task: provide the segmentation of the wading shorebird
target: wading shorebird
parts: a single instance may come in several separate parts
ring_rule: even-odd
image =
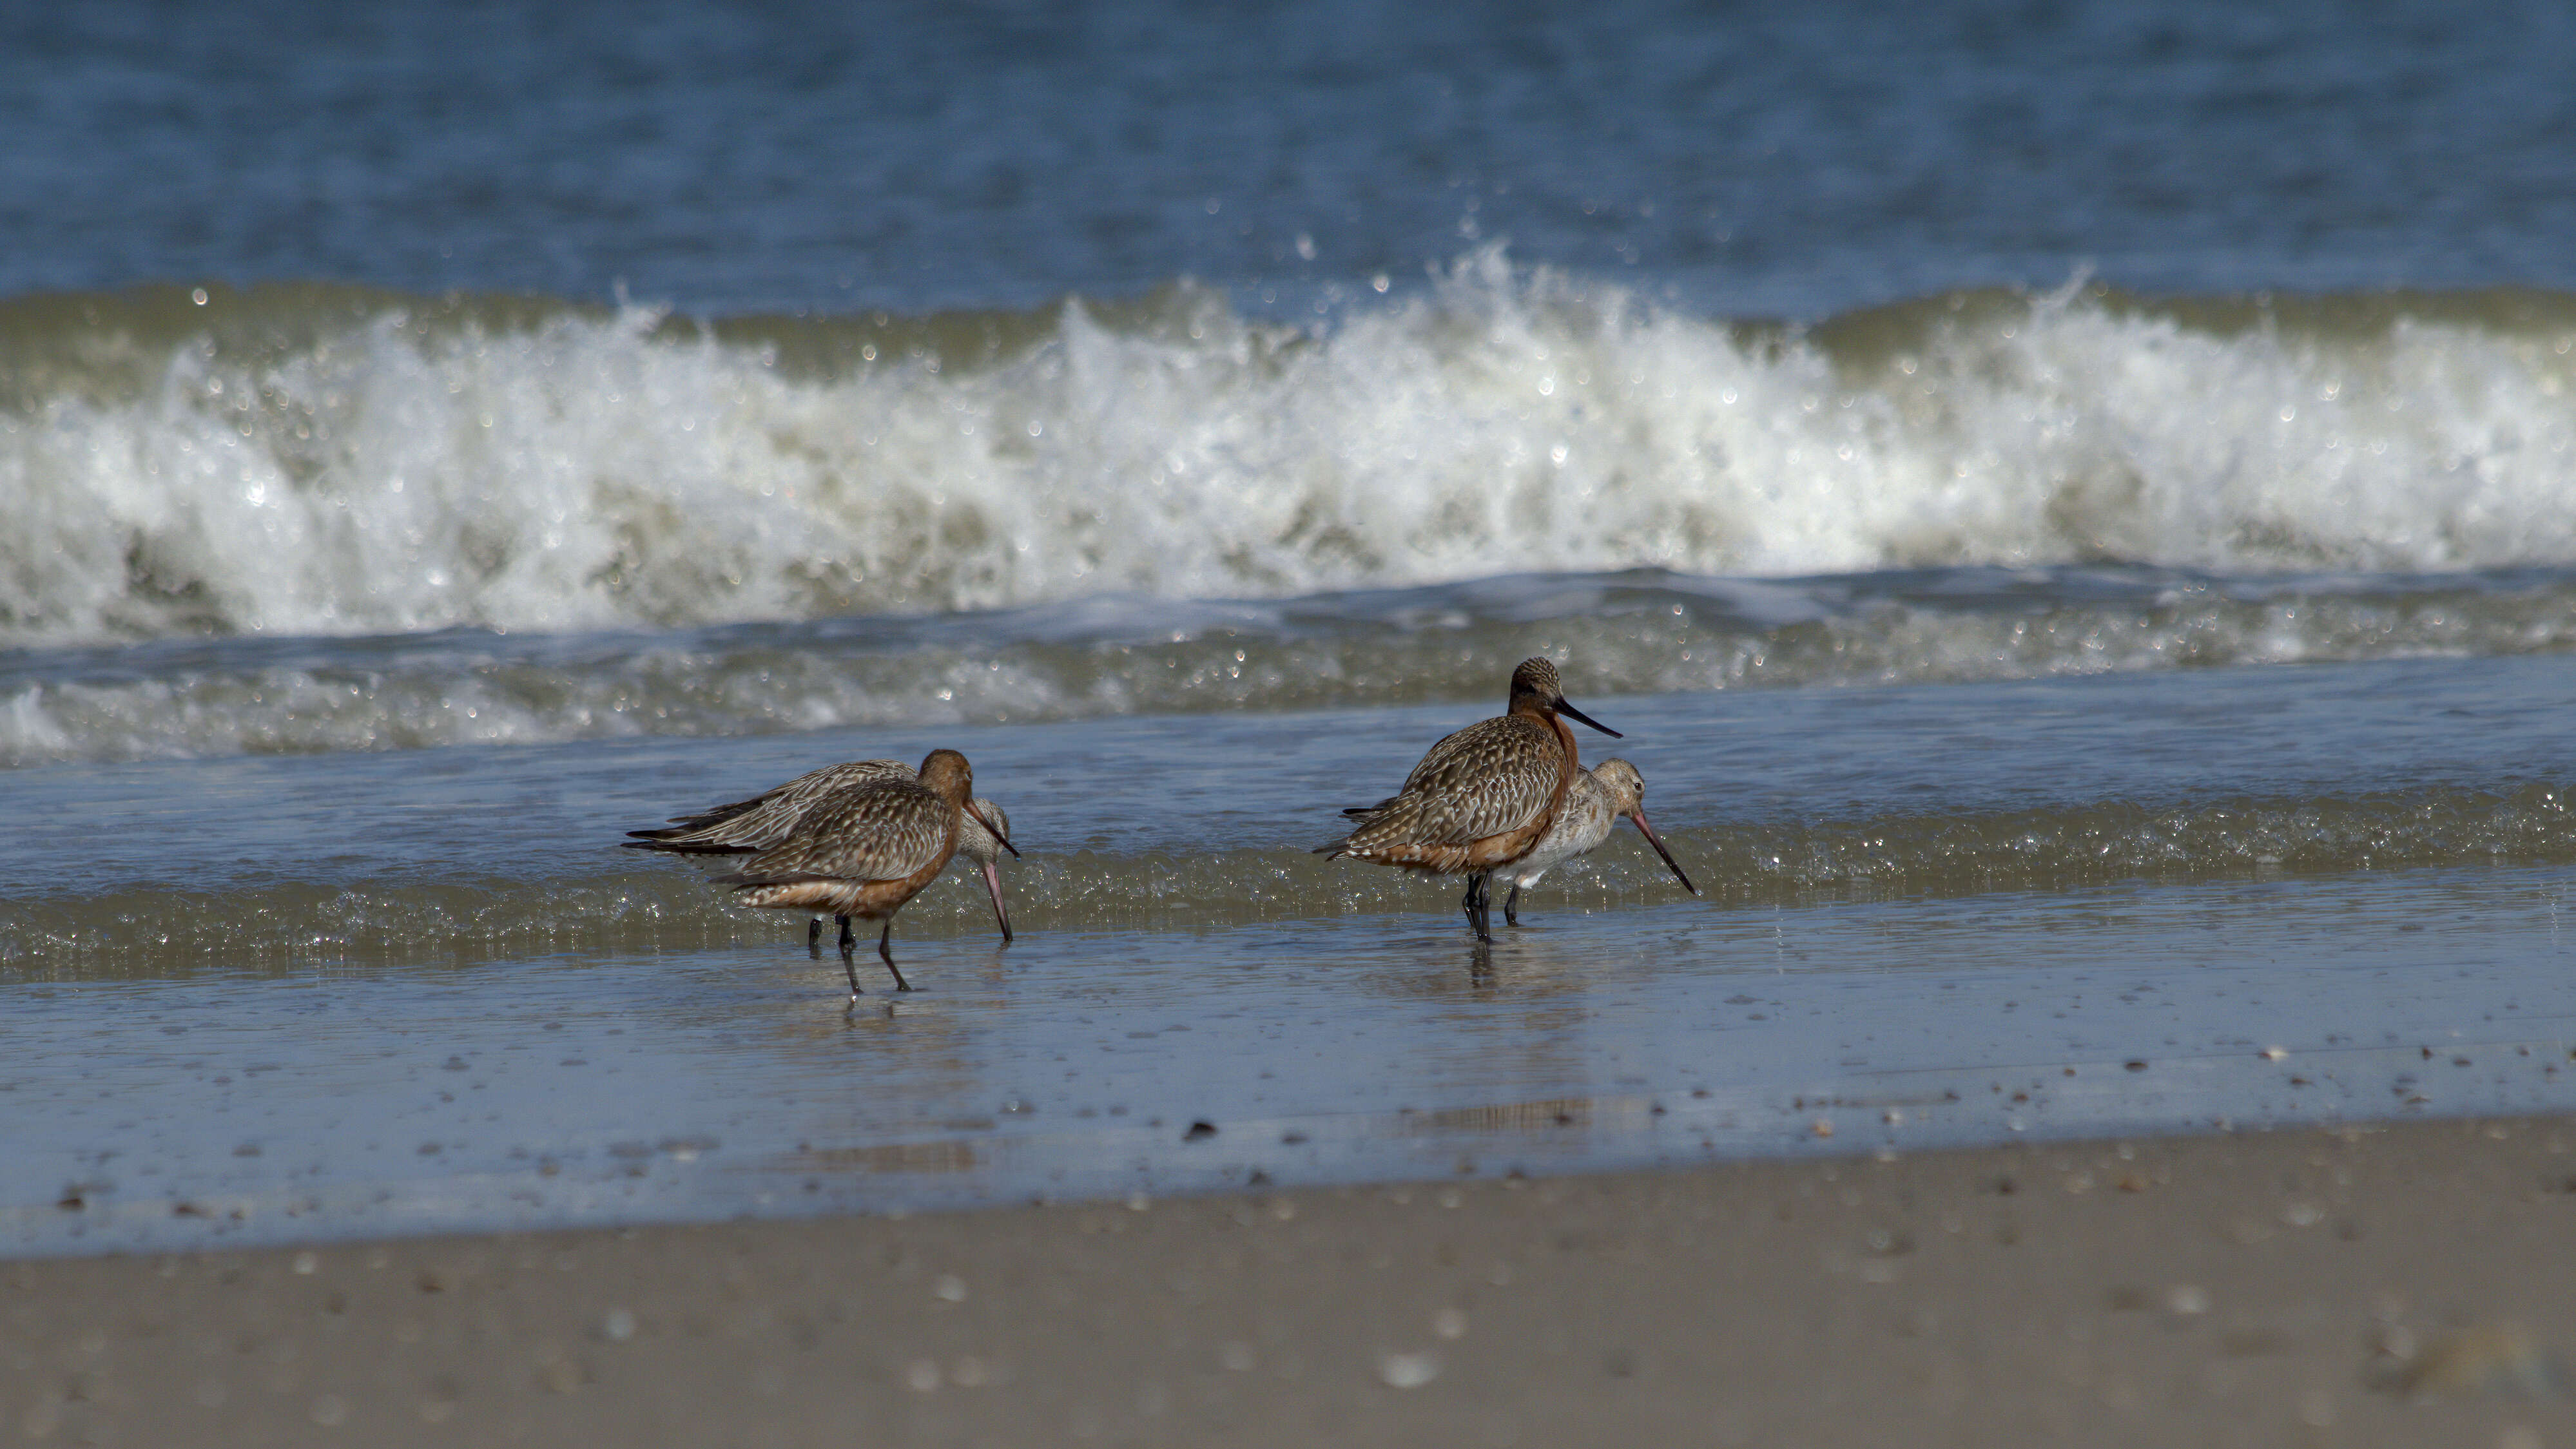
[[[749,854],[775,846],[789,837],[808,810],[825,797],[850,786],[886,779],[915,780],[916,770],[899,760],[883,759],[844,763],[815,770],[753,797],[673,819],[666,828],[630,832],[626,847],[693,855]],[[1010,828],[1006,813],[992,800],[976,797],[962,820],[956,853],[969,861],[983,878],[1005,943],[1013,937],[997,869]],[[818,913],[809,924],[808,946],[818,950],[823,916]],[[847,917],[838,920],[844,950],[855,944]]]
[[[1567,717],[1617,739],[1619,733],[1592,720],[1565,700],[1555,665],[1543,657],[1524,660],[1512,674],[1506,715],[1479,722],[1442,739],[1417,764],[1397,796],[1348,812],[1357,821],[1347,837],[1315,852],[1441,874],[1469,877],[1462,908],[1479,940],[1489,942],[1490,877],[1525,860],[1549,833],[1582,771]]]
[[[912,990],[890,953],[894,913],[939,875],[958,849],[965,822],[977,819],[969,762],[958,751],[932,750],[916,773],[864,775],[807,803],[784,838],[750,852],[738,870],[713,879],[734,889],[737,902],[754,907],[830,913],[841,921],[840,949],[854,1002],[863,994],[856,976],[851,920],[883,921],[878,953],[901,991]],[[1003,851],[1018,853],[996,821],[982,819]]]
[[[1503,905],[1507,925],[1517,927],[1516,902],[1522,888],[1535,885],[1550,870],[1572,858],[1587,855],[1607,840],[1619,817],[1630,818],[1679,882],[1694,895],[1700,894],[1648,822],[1642,805],[1644,787],[1641,774],[1631,762],[1613,757],[1579,773],[1549,831],[1525,858],[1494,873],[1512,885]]]

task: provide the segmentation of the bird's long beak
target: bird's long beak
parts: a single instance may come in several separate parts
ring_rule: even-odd
[[[1631,813],[1630,817],[1680,883],[1694,895],[1700,894],[1697,887],[1691,882],[1668,849],[1652,829],[1641,808]]]
[[[1009,839],[969,801],[963,808],[989,831],[1014,858],[1020,858],[1020,853]]]
[[[1566,716],[1589,727],[1594,730],[1614,738],[1622,738],[1621,733],[1597,722],[1577,709],[1568,702],[1560,698],[1553,707],[1555,712]]]
[[[987,887],[1001,932],[1007,944],[1012,938],[1012,931],[1000,883],[997,862],[988,862],[981,867],[981,874]]]

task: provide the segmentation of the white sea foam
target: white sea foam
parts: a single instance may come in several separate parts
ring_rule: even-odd
[[[1545,571],[1660,566],[1691,573],[1788,575],[1924,565],[2120,559],[2217,570],[2458,569],[2576,561],[2576,420],[2566,339],[2538,331],[2404,321],[2349,337],[2206,331],[2065,296],[1933,327],[1889,356],[1855,361],[1795,335],[1761,338],[1545,274],[1517,274],[1490,249],[1465,259],[1416,297],[1357,304],[1309,334],[1240,318],[1203,293],[1165,327],[1112,326],[1070,301],[1035,346],[972,368],[894,354],[838,377],[802,375],[755,348],[675,338],[646,310],[503,330],[428,330],[393,312],[316,347],[256,363],[182,347],[138,397],[73,387],[0,422],[0,642],[51,644],[193,632],[372,633],[466,624],[550,630],[1018,605],[1117,591],[1173,598],[1270,596]]]

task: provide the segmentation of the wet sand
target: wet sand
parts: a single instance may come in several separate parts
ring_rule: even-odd
[[[2559,1351],[2576,1343],[2576,1119],[2539,1118],[1731,1165],[1681,1172],[1385,1186],[943,1214],[435,1239],[187,1256],[29,1260],[0,1265],[0,1441],[144,1444],[715,1444],[1140,1442],[1186,1444],[2344,1444],[2533,1446],[2576,1439]]]

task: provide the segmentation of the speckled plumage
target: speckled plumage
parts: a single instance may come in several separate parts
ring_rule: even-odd
[[[1487,868],[1519,857],[1543,835],[1569,782],[1574,749],[1569,730],[1532,714],[1512,714],[1479,722],[1439,740],[1412,771],[1399,794],[1371,809],[1334,853],[1377,862],[1444,873]]]
[[[1320,852],[1430,872],[1482,874],[1522,858],[1546,834],[1580,768],[1574,738],[1557,713],[1567,709],[1553,662],[1533,657],[1513,672],[1506,715],[1479,722],[1439,740],[1411,772],[1398,795],[1351,813],[1358,821],[1347,837]]]
[[[899,760],[879,759],[844,763],[820,768],[747,799],[713,807],[693,815],[673,818],[669,828],[629,832],[635,838],[630,848],[700,854],[749,853],[775,845],[788,837],[806,811],[823,798],[848,787],[887,779],[915,780],[914,768]]]
[[[787,838],[749,856],[735,872],[716,879],[736,887],[746,904],[771,904],[756,895],[760,887],[826,881],[852,892],[944,867],[956,848],[962,800],[953,800],[915,779],[877,779],[843,787],[811,803]],[[864,911],[835,904],[835,914],[861,916]]]
[[[910,990],[890,952],[892,917],[939,874],[959,850],[965,826],[975,820],[971,767],[955,750],[933,750],[916,773],[894,762],[867,761],[815,771],[769,793],[681,820],[681,832],[698,836],[679,848],[697,853],[740,853],[754,837],[767,843],[751,848],[738,870],[714,879],[734,888],[737,903],[755,907],[829,913],[841,919],[841,950],[854,1001],[860,996],[849,924],[855,919],[885,922],[877,950],[901,989]],[[996,809],[984,834],[999,851],[1013,851]],[[984,871],[1007,940],[1010,933],[994,869],[988,861]],[[646,848],[669,848],[666,833],[643,832]],[[789,797],[756,825],[747,823],[780,797]],[[730,824],[732,839],[718,838]]]
[[[883,781],[916,781],[915,768],[898,760],[882,759],[841,763],[813,771],[752,797],[674,819],[668,828],[631,832],[626,847],[698,856],[753,854],[776,846],[790,838],[811,809],[847,789]],[[961,818],[955,855],[966,860],[982,878],[1005,942],[1014,937],[998,872],[1008,830],[1007,816],[995,802],[977,797]],[[821,915],[836,914],[827,906],[819,906],[808,944],[820,943]]]
[[[749,854],[775,846],[789,837],[808,811],[824,799],[850,787],[888,780],[916,780],[915,768],[899,760],[881,759],[842,763],[817,769],[749,798],[673,819],[667,828],[631,832],[627,847],[684,854]],[[980,869],[996,865],[1002,853],[1001,841],[971,813],[963,817],[957,852]],[[995,802],[977,797],[973,808],[1007,836],[1007,817]]]
[[[1470,880],[1461,907],[1479,941],[1489,941],[1490,879],[1496,871],[1522,860],[1549,834],[1581,769],[1568,717],[1617,738],[1564,699],[1556,667],[1545,658],[1530,658],[1514,669],[1505,716],[1478,722],[1439,741],[1412,770],[1399,794],[1373,805],[1344,811],[1357,822],[1343,839],[1317,849],[1317,853],[1443,874],[1466,874]]]

